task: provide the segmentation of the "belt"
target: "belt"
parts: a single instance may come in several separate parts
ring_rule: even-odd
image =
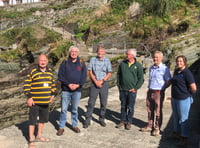
[[[150,90],[148,91],[155,92],[160,92],[162,90]]]

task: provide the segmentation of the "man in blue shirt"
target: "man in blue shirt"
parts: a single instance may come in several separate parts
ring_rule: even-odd
[[[99,95],[101,104],[99,119],[101,126],[105,127],[106,125],[105,121],[104,121],[106,110],[106,109],[108,94],[109,85],[107,80],[110,78],[112,70],[112,68],[110,60],[108,58],[104,57],[105,53],[105,52],[104,48],[100,46],[97,50],[97,56],[91,58],[88,67],[89,75],[92,81],[90,89],[90,93],[88,102],[87,111],[85,115],[86,117],[86,119],[84,123],[83,128],[88,128],[89,124],[90,126],[90,121],[92,117],[92,115],[97,97]]]
[[[71,115],[72,121],[72,126],[73,130],[77,133],[80,133],[80,129],[78,127],[78,106],[80,101],[81,95],[81,89],[86,80],[87,74],[87,70],[85,64],[82,60],[80,60],[78,56],[79,52],[79,49],[75,46],[71,46],[69,49],[69,58],[63,61],[60,66],[58,74],[58,79],[61,83],[62,92],[61,95],[61,110],[59,122],[59,130],[57,131],[57,135],[59,136],[63,135],[64,129],[66,122],[66,117],[68,109],[68,107],[71,101],[72,111],[71,110],[72,117]]]
[[[160,134],[160,130],[162,123],[162,111],[163,103],[165,95],[165,90],[169,85],[170,84],[169,81],[171,78],[170,72],[167,66],[162,63],[163,56],[162,52],[158,51],[155,51],[152,58],[154,63],[150,68],[149,71],[149,79],[148,90],[147,94],[146,103],[148,115],[148,124],[147,126],[140,129],[143,132],[151,132],[152,137],[153,136],[157,136]]]

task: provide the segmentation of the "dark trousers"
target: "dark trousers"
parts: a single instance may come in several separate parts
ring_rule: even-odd
[[[121,107],[121,121],[125,123],[130,122],[128,123],[132,123],[132,119],[134,114],[134,107],[137,93],[135,93],[127,91],[120,91],[120,95]]]
[[[163,106],[163,102],[164,100],[165,94],[163,90],[159,91],[153,90],[148,90],[147,95],[146,103],[147,107],[148,117],[148,126],[152,128],[156,128],[160,129],[162,124],[163,116],[162,110]],[[155,124],[154,122],[155,120]]]
[[[86,122],[89,123],[92,118],[92,114],[94,109],[95,103],[98,96],[99,94],[100,102],[100,110],[99,121],[104,120],[105,116],[107,103],[108,93],[109,86],[108,82],[104,82],[103,86],[101,88],[95,87],[97,86],[93,83],[91,83],[90,91],[90,95],[89,97],[87,111],[85,115],[86,115]]]

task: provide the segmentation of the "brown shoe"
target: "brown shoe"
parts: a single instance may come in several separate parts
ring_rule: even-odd
[[[121,121],[120,123],[116,125],[116,128],[121,128],[125,126],[124,122]]]
[[[180,141],[177,145],[177,146],[182,147],[187,147],[188,142],[188,138],[186,137],[180,136]]]
[[[156,129],[154,129],[151,135],[154,136],[159,136],[160,135],[160,131],[157,127]]]
[[[128,122],[125,127],[126,130],[130,130],[131,128],[131,124],[132,123]]]
[[[179,133],[175,132],[174,131],[171,135],[167,136],[167,139],[170,140],[175,140],[180,139],[180,137]]]
[[[80,129],[77,127],[73,127],[74,132],[79,133],[80,133]]]
[[[56,135],[60,136],[63,135],[64,131],[64,129],[59,129],[56,134]]]
[[[147,126],[139,129],[141,130],[139,131],[146,132],[151,132],[152,130],[152,128]]]

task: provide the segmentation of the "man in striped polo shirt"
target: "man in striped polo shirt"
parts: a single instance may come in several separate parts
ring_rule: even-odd
[[[27,103],[29,107],[29,123],[30,121],[29,128],[29,147],[34,147],[34,145],[33,141],[35,141],[34,133],[35,129],[35,126],[38,122],[38,129],[36,139],[38,141],[49,141],[49,139],[42,137],[42,132],[44,125],[44,123],[48,122],[49,114],[48,108],[50,103],[54,100],[54,96],[55,94],[56,88],[52,71],[51,69],[47,67],[48,63],[48,59],[45,54],[41,54],[38,58],[38,65],[33,68],[27,76],[24,82],[24,92],[27,97],[28,98]],[[39,121],[37,121],[37,116],[39,116]]]

